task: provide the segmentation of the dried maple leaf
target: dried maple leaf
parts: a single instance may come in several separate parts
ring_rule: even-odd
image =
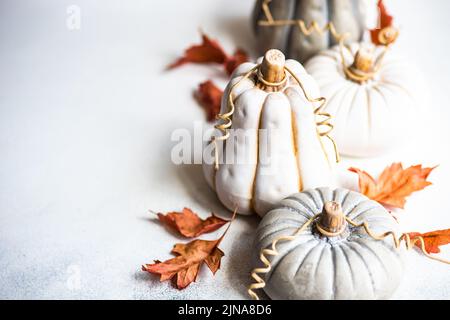
[[[415,232],[409,233],[410,238],[413,239],[420,236],[424,239],[425,249],[429,254],[434,253],[439,253],[440,251],[439,246],[445,245],[450,243],[450,228],[445,230],[439,230],[422,234],[422,233]],[[417,247],[421,248],[421,244],[418,240],[415,244]]]
[[[230,75],[239,64],[248,61],[247,54],[243,50],[239,49],[232,55],[228,55],[217,41],[211,39],[206,35],[202,33],[202,44],[192,46],[186,50],[183,56],[168,66],[168,69],[172,69],[183,65],[187,63],[215,63],[223,65],[226,72]]]
[[[183,56],[168,66],[168,69],[172,69],[183,65],[187,63],[216,63],[222,65],[225,72],[229,75],[241,64],[249,60],[245,51],[241,49],[237,49],[233,55],[228,55],[217,41],[211,39],[206,34],[202,33],[202,44],[192,46],[186,50]],[[221,89],[214,85],[212,81],[209,80],[200,84],[194,96],[202,107],[205,109],[208,121],[213,121],[220,110],[221,99],[223,92]]]
[[[223,91],[219,88],[210,80],[200,84],[198,88],[194,93],[194,96],[198,102],[206,112],[207,120],[211,122],[215,120],[217,114],[220,112],[222,95],[223,95]]]
[[[182,235],[189,238],[196,237],[202,234],[207,233],[214,231],[218,229],[224,225],[230,221],[228,221],[216,216],[212,213],[211,216],[204,220],[199,217],[198,215],[188,208],[184,208],[181,212],[170,212],[165,215],[161,213],[157,214],[160,221],[165,224],[175,229]]]
[[[228,57],[224,63],[225,69],[229,76],[233,73],[233,72],[239,65],[248,61],[248,57],[246,52],[240,49],[237,49],[233,55]]]
[[[142,266],[142,270],[154,274],[160,275],[160,281],[165,281],[171,279],[175,280],[175,284],[178,289],[184,289],[196,280],[199,270],[204,262],[214,275],[220,267],[221,259],[224,255],[223,251],[218,248],[218,246],[223,239],[231,224],[229,224],[228,227],[220,238],[216,240],[195,240],[185,244],[177,244],[173,247],[172,252],[177,255],[176,257],[162,262],[157,260],[152,264],[146,264]],[[234,213],[231,222],[234,218],[236,213]]]
[[[365,171],[355,168],[350,168],[349,170],[358,174],[359,178],[359,188],[361,193],[374,200],[379,202],[384,205],[401,208],[404,208],[406,201],[406,197],[412,194],[413,192],[421,190],[430,185],[432,183],[426,180],[431,172],[436,167],[430,168],[424,168],[420,165],[412,166],[406,169],[403,168],[401,163],[393,163],[392,165],[385,168],[377,180],[376,180]]]
[[[389,14],[388,13],[385,6],[383,2],[383,0],[379,0],[378,2],[379,14],[379,23],[378,28],[371,30],[370,29],[371,38],[372,42],[376,45],[382,45],[384,44],[380,42],[380,38],[379,35],[382,30],[393,25],[393,17]]]
[[[187,63],[216,63],[223,64],[227,57],[226,53],[224,51],[217,41],[211,39],[206,35],[202,33],[202,44],[193,46],[185,50],[184,56],[183,56],[168,66],[169,70],[183,65]]]

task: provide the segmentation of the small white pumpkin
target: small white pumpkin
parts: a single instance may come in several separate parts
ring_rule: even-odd
[[[398,232],[398,222],[378,203],[369,199],[362,194],[344,189],[317,188],[295,194],[281,201],[277,207],[268,213],[262,220],[257,230],[254,254],[255,265],[261,267],[260,254],[263,249],[270,248],[275,238],[292,235],[317,213],[324,212],[318,223],[310,225],[292,241],[280,241],[277,245],[278,255],[270,257],[271,270],[263,275],[265,283],[264,291],[273,299],[385,299],[390,297],[400,283],[403,271],[402,257],[404,249],[397,249],[391,237],[376,241],[368,235],[363,228],[355,228],[345,223],[344,215],[357,223],[367,222],[374,234],[381,234],[387,231]],[[320,227],[330,232],[338,231],[339,235],[330,237],[322,235]]]
[[[217,150],[224,163],[217,168],[210,162],[204,162],[204,173],[209,184],[216,192],[221,202],[228,208],[242,214],[250,214],[255,212],[262,216],[276,203],[290,194],[309,188],[333,185],[333,169],[336,157],[331,141],[318,133],[318,129],[314,103],[309,102],[297,81],[284,70],[287,66],[303,84],[305,90],[313,98],[319,97],[319,90],[313,78],[307,74],[301,64],[293,60],[285,60],[284,56],[279,50],[269,50],[264,58],[259,60],[258,75],[243,79],[244,75],[256,68],[257,64],[244,63],[235,71],[223,95],[221,114],[226,113],[229,107],[228,95],[231,89],[235,108],[232,118],[231,137],[226,140],[223,148]],[[265,85],[269,82],[282,84],[276,87]],[[265,129],[266,138],[261,139],[261,129]],[[234,143],[233,148],[228,148],[232,142]]]
[[[350,46],[350,50],[343,51],[345,65],[350,67],[344,67],[341,52],[339,46],[322,52],[308,62],[305,69],[316,79],[322,93],[328,100],[324,110],[332,115],[334,127],[333,135],[342,154],[351,156],[364,157],[381,155],[402,144],[416,128],[418,117],[426,96],[425,86],[416,69],[401,58],[388,51],[382,58],[385,51],[384,47],[363,47],[356,43]],[[350,78],[351,74],[360,75],[367,75],[368,79],[364,81],[357,81]],[[373,70],[374,66],[379,64],[378,70]]]

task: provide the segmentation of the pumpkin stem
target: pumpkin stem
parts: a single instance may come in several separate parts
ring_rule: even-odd
[[[378,41],[383,45],[387,46],[395,42],[399,35],[399,30],[394,27],[391,26],[381,29],[378,35]]]
[[[372,70],[373,64],[373,57],[369,50],[362,48],[357,51],[354,60],[352,67],[363,72],[369,72]]]
[[[345,68],[345,73],[349,79],[359,83],[362,83],[373,78],[374,72],[374,67],[373,54],[366,48],[360,48],[356,53],[354,60],[351,66]]]
[[[285,69],[285,57],[283,53],[279,50],[275,49],[271,49],[267,51],[259,68],[258,79],[258,85],[263,89],[270,89],[267,91],[276,91],[283,86],[287,79]]]
[[[346,226],[346,222],[341,205],[337,202],[333,201],[329,201],[331,202],[326,202],[323,208],[322,213],[318,222],[316,226],[320,233],[328,237],[338,236],[344,231]]]

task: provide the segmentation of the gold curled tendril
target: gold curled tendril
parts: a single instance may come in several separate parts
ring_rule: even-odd
[[[420,244],[420,248],[423,254],[429,258],[443,263],[450,264],[450,261],[436,256],[434,256],[428,253],[425,248],[425,244],[424,240],[422,236],[418,236],[412,237],[407,233],[402,233],[399,238],[394,232],[390,231],[384,233],[379,235],[374,234],[371,230],[367,222],[365,221],[359,224],[351,220],[350,218],[346,217],[346,221],[354,227],[357,228],[363,227],[369,236],[376,240],[382,240],[387,237],[391,236],[394,242],[396,248],[399,248],[403,240],[404,241],[407,249],[408,250],[412,249],[418,241]]]
[[[251,277],[256,281],[250,285],[248,289],[248,293],[254,300],[259,300],[259,297],[255,290],[262,289],[266,286],[264,279],[259,275],[269,273],[272,268],[272,266],[268,256],[276,256],[280,254],[277,248],[277,243],[284,241],[293,241],[309,227],[314,222],[323,214],[320,213],[313,216],[302,225],[294,234],[279,236],[273,240],[269,248],[262,249],[259,256],[260,260],[264,265],[264,267],[256,268],[251,272]],[[430,254],[426,251],[425,242],[422,236],[411,237],[408,233],[402,233],[399,238],[393,231],[388,231],[382,234],[378,235],[373,232],[366,221],[358,224],[349,218],[345,217],[346,221],[355,228],[359,228],[363,227],[367,234],[374,240],[382,240],[387,237],[391,236],[393,240],[395,248],[399,249],[402,242],[405,242],[406,249],[411,250],[419,241],[421,251],[426,257],[446,264],[450,264],[450,260],[444,259]],[[317,222],[316,227],[320,225]]]
[[[252,271],[251,276],[256,282],[250,285],[248,291],[249,295],[256,300],[259,300],[259,296],[253,291],[255,290],[264,288],[266,284],[264,280],[258,274],[267,274],[272,269],[271,264],[267,257],[268,256],[277,256],[279,253],[277,247],[278,242],[287,241],[291,241],[295,239],[321,214],[317,214],[312,217],[298,229],[295,233],[291,235],[287,235],[278,237],[272,241],[270,248],[268,248],[261,250],[259,258],[265,267],[261,268],[256,268]]]
[[[272,0],[264,0],[262,3],[262,10],[266,19],[258,21],[258,25],[264,27],[297,26],[303,35],[309,36],[315,33],[323,36],[328,30],[339,45],[339,52],[343,69],[346,76],[352,80],[361,83],[371,79],[379,70],[381,68],[384,57],[390,46],[398,38],[398,30],[393,27],[389,27],[382,29],[379,35],[379,41],[384,47],[384,49],[377,60],[372,72],[359,72],[346,63],[345,55],[344,51],[346,50],[353,56],[350,46],[346,45],[345,42],[350,35],[350,33],[339,33],[334,25],[331,21],[321,27],[318,22],[314,20],[307,26],[304,20],[298,19],[274,19],[269,5]]]
[[[220,131],[221,136],[214,136],[212,140],[214,144],[214,153],[215,169],[219,170],[219,158],[217,141],[225,141],[229,138],[230,134],[229,130],[232,125],[232,119],[235,109],[233,94],[233,90],[246,79],[248,79],[255,74],[259,81],[268,86],[274,87],[278,87],[285,84],[287,80],[287,76],[286,75],[282,81],[274,83],[264,80],[260,72],[260,65],[258,64],[251,69],[229,89],[227,100],[228,111],[225,113],[218,114],[216,118],[221,122],[215,125],[215,128]],[[314,98],[310,97],[303,84],[295,73],[286,66],[284,66],[285,72],[291,75],[299,85],[306,99],[311,103],[320,103],[320,105],[314,109],[315,116],[321,117],[321,120],[316,122],[317,132],[320,137],[326,137],[332,142],[335,154],[336,163],[340,161],[339,153],[334,139],[329,135],[333,129],[333,125],[330,123],[331,115],[322,111],[322,110],[326,103],[326,98],[324,97]]]

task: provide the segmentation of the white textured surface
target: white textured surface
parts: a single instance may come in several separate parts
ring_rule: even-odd
[[[178,127],[193,130],[193,121],[204,119],[203,112],[192,99],[192,91],[198,83],[212,77],[222,85],[226,82],[213,67],[191,66],[163,74],[163,67],[178,55],[185,46],[198,41],[198,26],[219,39],[229,51],[237,44],[250,50],[253,44],[247,20],[254,1],[222,0],[168,1],[110,1],[2,0],[0,4],[0,267],[0,298],[214,298],[246,298],[252,234],[258,222],[257,217],[239,217],[220,247],[226,252],[221,270],[213,277],[204,267],[196,283],[181,292],[140,271],[140,265],[155,259],[167,259],[173,243],[183,240],[168,232],[149,216],[147,209],[166,211],[189,206],[205,215],[211,210],[223,215],[228,215],[205,183],[199,166],[175,166],[170,162],[171,132]],[[450,227],[450,205],[447,200],[450,175],[449,128],[450,65],[447,61],[450,40],[448,36],[450,1],[397,0],[388,2],[402,31],[398,45],[425,73],[434,97],[432,108],[434,123],[422,126],[423,138],[395,154],[377,159],[365,160],[345,159],[342,168],[354,165],[375,173],[391,162],[401,160],[408,164],[441,165],[431,176],[434,185],[412,197],[399,215],[405,230],[426,231]],[[409,268],[395,298],[450,299],[450,268],[412,252],[409,256]],[[81,31],[69,31],[66,27],[66,8],[73,3],[82,9]],[[74,276],[80,271],[79,288]],[[442,253],[450,258],[448,246]],[[345,179],[351,185],[356,181]]]

